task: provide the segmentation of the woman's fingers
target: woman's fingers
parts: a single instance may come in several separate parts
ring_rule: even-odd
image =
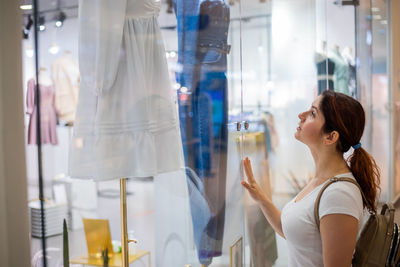
[[[244,161],[244,166],[246,175],[250,183],[251,183],[255,182],[250,161],[247,156]]]
[[[249,190],[250,189],[250,185],[245,181],[242,181],[241,183],[245,188]]]

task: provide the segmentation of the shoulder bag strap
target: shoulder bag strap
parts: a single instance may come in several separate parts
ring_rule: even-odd
[[[320,202],[320,201],[322,194],[327,187],[333,183],[339,181],[343,181],[350,182],[356,185],[359,189],[361,193],[363,199],[366,204],[366,198],[360,186],[355,179],[344,177],[339,178],[337,177],[332,177],[334,178],[330,178],[328,182],[323,186],[318,195],[314,206],[314,213],[315,221],[317,225],[318,230],[320,230],[319,208]]]

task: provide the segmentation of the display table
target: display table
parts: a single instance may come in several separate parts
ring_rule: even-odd
[[[89,265],[96,266],[103,266],[103,259],[101,258],[97,258],[87,256],[89,255],[84,255],[70,260],[70,263],[73,264]],[[148,255],[148,266],[150,267],[151,265],[151,258],[150,251],[144,250],[139,250],[134,254],[130,254],[129,257],[129,264],[147,255]],[[122,266],[121,255],[121,253],[115,253],[109,260],[108,266],[111,267],[118,267]]]

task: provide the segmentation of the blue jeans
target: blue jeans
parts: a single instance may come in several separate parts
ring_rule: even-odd
[[[194,236],[200,262],[205,265],[210,265],[212,257],[220,256],[222,252],[222,244],[225,214],[225,196],[227,153],[227,97],[226,78],[224,73],[206,73],[207,78],[201,81],[195,91],[190,95],[179,93],[179,111],[185,160],[187,168],[187,175]],[[207,203],[207,207],[201,207]]]
[[[174,0],[174,7],[177,18],[178,40],[178,63],[182,69],[176,73],[178,83],[187,90],[178,90],[179,113],[187,176],[194,236],[200,262],[204,265],[209,265],[213,257],[222,255],[222,244],[225,216],[225,197],[227,154],[227,128],[228,114],[226,69],[227,71],[227,56],[230,47],[227,43],[227,39],[229,24],[229,6],[226,0]]]

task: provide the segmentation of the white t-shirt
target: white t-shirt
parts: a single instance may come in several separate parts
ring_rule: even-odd
[[[321,237],[314,218],[314,204],[319,193],[325,182],[314,189],[299,201],[295,202],[296,197],[286,204],[281,213],[282,229],[287,241],[289,261],[289,267],[318,267],[323,266],[322,245]],[[350,182],[339,181],[328,186],[323,193],[320,201],[319,214],[320,219],[324,216],[330,214],[346,214],[355,217],[359,222],[359,233],[362,225],[364,212],[362,197],[359,188]],[[335,177],[347,177],[355,179],[351,172],[338,175]]]

